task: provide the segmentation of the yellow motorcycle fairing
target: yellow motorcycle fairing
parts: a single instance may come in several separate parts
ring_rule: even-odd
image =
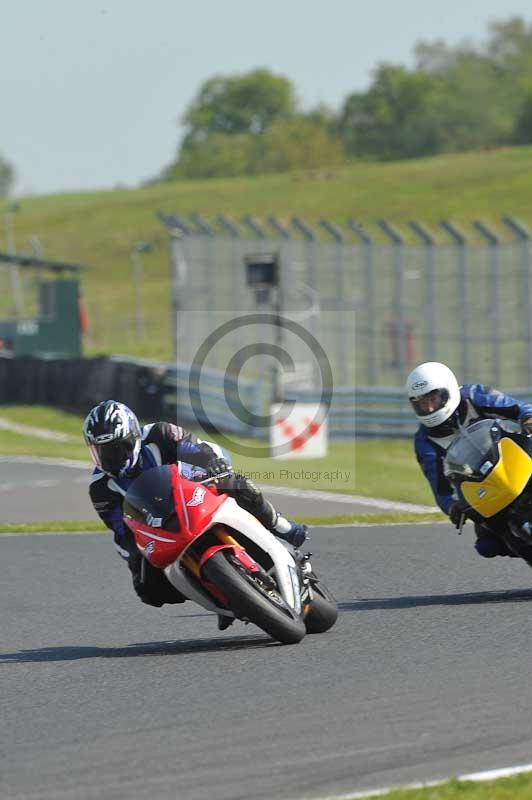
[[[460,486],[463,496],[472,508],[485,518],[491,517],[501,511],[517,499],[524,489],[532,475],[532,458],[517,444],[509,438],[502,438],[498,444],[499,459],[496,465],[483,481],[479,482],[465,481]]]

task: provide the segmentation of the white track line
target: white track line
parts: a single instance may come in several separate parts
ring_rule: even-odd
[[[79,442],[79,437],[55,431],[13,422],[5,418],[0,417],[0,430],[5,430],[16,433],[42,439],[64,442]]]
[[[450,525],[449,520],[433,520],[389,522],[372,522],[371,519],[355,522],[336,523],[328,524],[325,522],[318,524],[309,524],[310,530],[319,529],[349,528],[372,527],[378,526],[384,528],[401,526],[403,527],[407,525],[410,527],[415,526],[419,526]]]
[[[13,463],[30,464],[48,466],[54,466],[86,470],[93,468],[95,465],[88,461],[83,461],[67,459],[47,457],[17,456],[0,456],[0,463]]]
[[[381,498],[374,498],[314,490],[310,490],[261,484],[267,494],[287,496],[309,500],[320,500],[324,502],[333,502],[350,505],[359,505],[374,509],[394,511],[402,511],[418,513],[436,513],[441,510],[434,506],[428,506],[388,500]],[[8,462],[45,465],[87,470],[92,465],[86,462],[74,460],[51,458],[42,458],[26,456],[0,456],[0,463]]]
[[[320,500],[330,502],[336,502],[344,504],[368,506],[370,508],[377,508],[383,510],[406,511],[421,513],[441,512],[439,508],[432,506],[428,506],[396,501],[392,501],[380,498],[372,498],[361,496],[336,493],[317,490],[310,490],[295,488],[281,487],[261,484],[268,494],[279,494],[304,499]]]
[[[501,778],[524,773],[532,772],[532,764],[522,765],[495,769],[487,771],[466,774],[455,776],[442,780],[413,783],[404,785],[391,786],[383,788],[339,795],[333,795],[320,798],[320,800],[361,800],[364,798],[383,796],[393,791],[403,790],[413,790],[440,786],[453,779],[462,782],[468,781],[475,782],[483,782],[495,780]]]

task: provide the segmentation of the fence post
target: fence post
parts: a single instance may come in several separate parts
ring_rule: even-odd
[[[295,229],[303,235],[305,242],[305,249],[307,260],[307,270],[306,275],[308,284],[314,291],[319,292],[319,278],[317,258],[317,237],[315,231],[306,223],[298,217],[292,217],[292,224]]]
[[[239,239],[240,237],[240,230],[238,226],[228,215],[220,214],[216,220],[220,225],[232,238]]]
[[[206,302],[206,311],[208,316],[203,327],[204,331],[210,331],[216,313],[217,283],[218,271],[214,251],[214,241],[215,231],[209,222],[195,211],[190,217],[192,221],[203,240],[204,274],[204,287],[203,292]],[[198,328],[200,324],[198,320]]]
[[[490,262],[490,292],[492,309],[490,313],[491,329],[491,339],[493,354],[493,382],[495,386],[500,385],[502,374],[500,327],[501,312],[500,305],[499,251],[498,251],[500,242],[498,236],[483,222],[477,220],[473,222],[473,226],[489,244]]]
[[[132,265],[132,280],[134,288],[135,298],[136,337],[138,341],[144,340],[144,319],[143,296],[143,268],[141,254],[150,252],[153,248],[152,242],[138,240],[132,247],[130,251],[130,257]]]
[[[10,272],[11,284],[15,307],[15,314],[17,319],[23,318],[25,309],[23,289],[19,266],[17,263],[12,263],[8,268]],[[16,242],[13,230],[13,221],[14,215],[20,210],[20,206],[18,202],[11,202],[6,208],[3,216],[7,254],[16,256],[17,252]]]
[[[217,221],[223,229],[228,233],[231,238],[231,294],[233,302],[232,315],[234,319],[243,313],[246,307],[246,303],[244,293],[244,267],[241,229],[235,221],[227,215],[222,214],[217,217]],[[237,352],[240,349],[242,341],[240,328],[237,327],[231,334],[231,339],[233,352]]]
[[[436,243],[434,238],[428,229],[423,225],[416,221],[410,221],[409,227],[425,246],[426,264],[426,319],[427,341],[427,351],[424,360],[433,361],[437,361],[437,332],[438,326],[436,296],[435,263],[435,257],[434,248]]]
[[[180,349],[181,345],[184,352],[183,362],[190,356],[188,352],[188,345],[187,328],[180,312],[186,308],[186,291],[188,287],[188,264],[183,245],[183,239],[186,234],[180,218],[170,214],[159,212],[155,215],[166,227],[169,235],[171,302],[172,307],[171,318],[171,333],[173,349],[174,362],[176,366],[176,376],[179,362]],[[176,377],[176,412],[179,403],[178,390],[178,382]]]
[[[294,262],[292,240],[292,236],[290,231],[282,222],[272,215],[267,218],[267,222],[276,234],[281,238],[280,249],[280,257],[281,277],[285,292],[285,296],[293,297],[295,294],[295,285]]]
[[[215,233],[214,229],[211,224],[198,213],[194,212],[191,216],[192,221],[197,228],[201,234],[213,237]]]
[[[255,218],[250,215],[244,215],[241,220],[242,224],[248,227],[254,234],[258,239],[266,239],[267,237],[266,233],[264,229]]]
[[[471,357],[469,314],[469,294],[468,279],[467,246],[468,240],[466,236],[455,224],[448,220],[444,220],[439,223],[442,228],[450,237],[455,246],[455,251],[457,258],[458,286],[460,329],[460,353],[461,375],[462,381],[467,381],[472,377],[470,373]]]
[[[235,311],[242,310],[243,265],[242,256],[241,231],[239,227],[231,218],[222,214],[217,217],[217,221],[220,225],[230,236],[232,240],[232,251],[231,255],[232,261],[232,293],[235,303]],[[238,342],[239,330],[235,331],[235,343]]]
[[[267,218],[267,222],[278,235],[283,239],[289,240],[291,239],[291,235],[289,230],[282,222],[272,215]]]
[[[291,222],[296,231],[302,234],[304,239],[306,271],[305,279],[312,292],[319,297],[319,278],[317,254],[319,245],[317,241],[317,237],[314,229],[298,217],[293,217]],[[311,314],[309,321],[309,328],[311,333],[315,338],[319,338],[320,314]]]
[[[348,362],[347,364],[348,352],[346,338],[347,330],[343,328],[343,312],[345,305],[344,259],[344,236],[341,230],[333,223],[326,219],[321,219],[318,224],[329,234],[336,244],[335,251],[336,300],[337,307],[340,312],[340,319],[336,328],[336,335],[338,359],[338,373],[341,385],[348,385]]]
[[[335,268],[336,282],[336,291],[339,308],[343,307],[345,296],[344,266],[343,263],[344,235],[337,225],[326,219],[321,219],[319,223],[335,242],[337,246],[336,249]]]
[[[170,236],[170,246],[171,254],[170,261],[174,276],[178,283],[178,289],[180,297],[184,297],[190,289],[190,279],[188,267],[192,262],[190,247],[190,240],[192,233],[189,223],[181,216],[160,211],[155,216],[166,226]],[[178,340],[182,343],[186,353],[189,339],[187,329],[180,316],[176,316],[174,321],[173,330],[178,332],[176,342],[176,359],[178,354]],[[179,301],[178,306],[179,311],[186,311],[186,303]],[[191,356],[187,353],[187,359]]]
[[[367,349],[367,381],[370,386],[378,386],[378,342],[379,338],[378,329],[378,317],[376,305],[376,287],[373,258],[373,252],[374,244],[370,236],[360,223],[350,218],[348,225],[361,241],[364,257],[364,266],[366,295],[364,304],[367,315],[368,344]]]
[[[516,218],[507,216],[503,218],[504,224],[516,235],[521,247],[522,291],[523,311],[525,336],[525,340],[527,379],[527,385],[532,387],[532,325],[531,270],[531,246],[532,234],[529,228]]]
[[[185,235],[190,235],[191,231],[189,226],[183,217],[173,214],[166,213],[161,211],[157,211],[156,216],[168,229],[176,229]]]
[[[393,307],[394,317],[390,323],[390,337],[392,344],[392,367],[396,368],[402,380],[407,367],[413,366],[413,340],[412,323],[404,318],[404,239],[400,232],[391,224],[385,220],[381,219],[376,222],[393,244],[394,296]]]

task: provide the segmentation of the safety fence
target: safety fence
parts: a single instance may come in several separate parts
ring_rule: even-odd
[[[251,253],[278,253],[280,268],[280,308],[284,317],[314,337],[324,350],[331,365],[335,386],[401,386],[414,364],[431,359],[448,363],[463,381],[477,381],[503,388],[532,384],[532,241],[528,227],[509,217],[496,230],[478,221],[465,233],[449,222],[442,223],[437,234],[416,222],[401,230],[381,220],[379,242],[353,220],[342,228],[325,219],[313,227],[296,217],[288,221],[272,217],[261,222],[247,216],[237,224],[223,216],[209,222],[195,214],[189,219],[161,213],[170,236],[176,359],[189,363],[214,332],[231,330],[206,356],[206,366],[223,370],[244,338],[268,343],[275,339],[277,331],[254,331],[246,321],[249,315],[268,308],[267,294],[254,293],[246,283],[244,261]],[[304,365],[313,360],[303,336],[286,337],[280,342],[295,364]],[[253,364],[243,366],[243,376],[253,377]]]

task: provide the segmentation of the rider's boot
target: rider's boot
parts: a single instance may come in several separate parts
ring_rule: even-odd
[[[300,548],[308,537],[308,529],[306,525],[289,520],[276,511],[272,506],[273,511],[275,512],[276,518],[274,523],[270,530],[277,536],[290,544],[296,548]]]

